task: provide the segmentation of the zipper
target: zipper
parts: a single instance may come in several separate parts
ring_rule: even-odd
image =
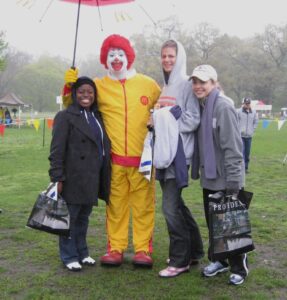
[[[124,95],[125,115],[125,128],[124,132],[125,138],[125,144],[124,146],[125,156],[127,156],[127,135],[128,127],[127,123],[128,119],[127,112],[128,107],[127,106],[127,99],[125,85],[125,81],[120,81],[123,88]]]
[[[93,112],[91,113],[97,124],[100,130],[101,134],[101,139],[103,154],[102,152],[103,156],[105,156],[104,143],[103,139],[104,141],[103,131],[101,126],[99,122],[95,116]],[[89,124],[89,122],[86,110],[84,110],[85,117],[88,124]]]
[[[249,114],[247,111],[247,116],[246,129],[246,134],[247,136],[247,132],[249,120]]]

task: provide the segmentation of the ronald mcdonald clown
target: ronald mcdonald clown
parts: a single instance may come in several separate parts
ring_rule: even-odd
[[[147,123],[150,115],[150,111],[154,106],[160,94],[160,88],[154,80],[142,74],[138,74],[132,67],[135,57],[135,53],[128,39],[119,35],[112,35],[105,39],[101,47],[100,60],[108,71],[106,76],[100,79],[95,79],[97,90],[98,106],[103,118],[106,130],[111,141],[112,149],[112,174],[110,200],[107,206],[107,230],[108,242],[107,253],[101,257],[101,264],[108,265],[120,265],[123,261],[123,254],[128,246],[128,233],[130,214],[132,214],[132,225],[133,243],[135,254],[132,259],[133,265],[152,266],[153,262],[151,257],[152,249],[152,241],[154,225],[155,201],[154,180],[148,181],[138,171],[144,140],[147,133]],[[77,70],[70,69],[65,73],[64,103],[68,104],[69,85],[77,79]]]

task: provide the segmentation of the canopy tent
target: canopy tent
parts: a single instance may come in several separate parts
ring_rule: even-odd
[[[10,94],[6,94],[3,98],[0,99],[0,107],[7,107],[9,106],[14,107],[18,107],[18,124],[20,128],[20,111],[21,113],[20,107],[27,107],[31,106],[26,104],[13,93],[8,93]]]
[[[10,94],[6,94],[3,98],[0,99],[0,106],[26,106],[26,104],[21,100],[13,93],[8,93]]]
[[[263,117],[270,116],[272,111],[272,105],[267,105],[261,100],[251,100],[251,108],[255,110],[257,113],[259,117]]]

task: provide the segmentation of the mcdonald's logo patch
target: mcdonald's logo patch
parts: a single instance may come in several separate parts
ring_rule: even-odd
[[[149,101],[148,97],[146,96],[141,96],[140,101],[143,105],[148,105]]]

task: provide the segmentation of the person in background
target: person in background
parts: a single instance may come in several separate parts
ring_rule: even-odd
[[[5,122],[8,126],[9,125],[12,123],[12,120],[10,112],[8,108],[6,108],[5,113]]]
[[[98,198],[105,200],[108,204],[109,196],[111,171],[110,168],[110,143],[97,107],[97,96],[96,87],[93,81],[87,77],[80,77],[73,85],[71,90],[73,103],[66,109],[57,113],[54,121],[50,155],[49,157],[50,163],[49,173],[51,182],[58,182],[58,191],[67,203],[70,215],[70,238],[59,236],[60,258],[67,269],[71,271],[80,271],[83,265],[87,265],[91,266],[95,265],[95,260],[90,257],[86,237],[88,228],[89,218],[94,205],[98,205]]]
[[[107,75],[100,79],[95,79],[98,91],[98,98],[99,110],[102,114],[104,123],[111,141],[112,175],[110,201],[107,207],[107,253],[101,257],[101,264],[117,266],[123,264],[124,252],[128,248],[130,214],[132,214],[132,225],[133,245],[135,254],[132,258],[132,263],[137,266],[153,266],[153,260],[151,256],[155,213],[155,191],[154,180],[148,181],[139,171],[140,161],[147,129],[146,125],[150,116],[150,111],[154,106],[160,94],[160,87],[152,78],[138,73],[132,66],[135,59],[135,52],[129,40],[121,35],[114,34],[107,37],[103,42],[100,55],[100,60],[107,70]],[[66,73],[65,80],[67,84],[74,82],[77,77],[77,70],[70,69]]]
[[[250,156],[252,139],[254,132],[258,124],[258,119],[257,114],[255,110],[251,108],[251,99],[249,98],[244,98],[242,102],[242,106],[238,111],[239,120],[241,136],[243,144],[243,154],[245,165],[245,172],[247,173],[250,171],[248,170],[249,166]]]
[[[204,209],[207,225],[209,229],[209,207],[210,195],[222,191],[228,196],[236,197],[241,189],[244,185],[244,164],[242,154],[242,142],[239,129],[237,112],[233,105],[217,88],[216,83],[218,78],[216,70],[211,65],[200,65],[195,68],[192,73],[192,89],[199,102],[201,110],[201,115],[200,126],[196,134],[195,143],[195,148],[192,163],[192,179],[198,179],[200,170],[200,182],[203,189],[203,197]],[[229,284],[238,285],[242,284],[248,274],[247,261],[247,254],[231,256],[228,261],[213,261],[203,269],[203,276],[210,277],[229,270],[230,265],[231,274],[229,280]],[[210,249],[208,254],[209,260],[211,260]]]
[[[162,209],[166,222],[170,240],[169,249],[168,267],[159,272],[159,277],[174,277],[185,272],[189,271],[190,265],[198,264],[200,259],[204,256],[202,240],[199,228],[188,207],[186,206],[182,197],[182,189],[188,186],[188,170],[190,166],[193,149],[194,137],[193,132],[197,129],[200,120],[199,105],[197,100],[193,95],[190,82],[186,73],[186,53],[181,43],[174,40],[168,40],[162,45],[161,52],[161,58],[164,80],[164,85],[153,115],[153,122],[155,134],[154,159],[154,165],[156,168],[156,179],[160,180],[160,184],[162,191]],[[173,149],[173,155],[168,155],[171,153],[170,149]],[[166,143],[167,138],[171,143]]]
[[[3,107],[1,105],[0,108],[0,124],[4,124],[5,120],[5,111]]]

